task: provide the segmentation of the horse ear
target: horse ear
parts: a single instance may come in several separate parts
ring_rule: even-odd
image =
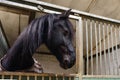
[[[68,18],[72,9],[70,9],[64,12],[60,15],[60,18]]]

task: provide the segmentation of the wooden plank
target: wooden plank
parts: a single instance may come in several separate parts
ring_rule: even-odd
[[[4,5],[0,5],[0,10],[3,11],[14,13],[19,14],[29,15],[30,13],[30,11],[28,10],[18,8],[14,7],[12,7]]]

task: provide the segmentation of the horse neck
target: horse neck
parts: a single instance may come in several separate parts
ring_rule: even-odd
[[[40,18],[38,18],[32,21],[28,27],[21,33],[15,42],[7,53],[11,54],[15,53],[13,54],[24,53],[22,54],[26,53],[24,54],[28,53],[33,54],[39,46],[43,43],[48,40],[48,33],[49,29],[52,29],[48,27],[52,27],[48,25],[50,24],[48,23],[49,19],[48,20],[49,15],[45,15],[47,16],[44,16]]]
[[[50,14],[46,15],[46,17],[43,23],[44,24],[43,29],[43,36],[42,34],[43,43],[47,43],[45,42],[48,41],[51,36],[51,32],[53,28],[53,24],[55,16],[54,14]]]

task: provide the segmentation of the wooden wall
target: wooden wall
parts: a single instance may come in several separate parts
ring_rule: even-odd
[[[0,11],[0,19],[2,23],[3,27],[4,30],[7,37],[8,41],[10,45],[11,46],[12,46],[14,42],[17,38],[20,32],[20,30],[21,32],[26,25],[27,27],[28,21],[28,15],[18,14],[4,11]]]

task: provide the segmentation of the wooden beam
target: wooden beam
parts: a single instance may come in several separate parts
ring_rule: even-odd
[[[61,74],[47,73],[32,73],[28,72],[30,73],[26,72],[11,72],[3,71],[5,72],[0,72],[0,75],[3,75],[4,78],[4,75],[12,75],[17,76],[15,75],[22,76],[44,76],[42,77],[47,76],[60,76],[73,77],[78,77],[78,75],[76,74]]]

